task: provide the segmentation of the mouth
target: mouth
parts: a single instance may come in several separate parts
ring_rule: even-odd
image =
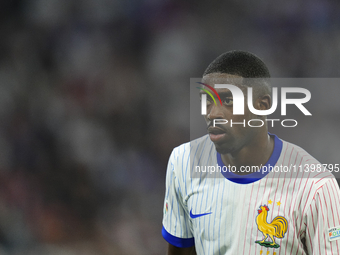
[[[209,135],[212,142],[217,142],[224,138],[226,135],[226,131],[221,128],[217,127],[209,127],[208,130]]]

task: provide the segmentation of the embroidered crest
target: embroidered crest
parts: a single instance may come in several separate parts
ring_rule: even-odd
[[[256,223],[258,227],[258,229],[264,236],[263,240],[257,241],[254,242],[257,243],[262,246],[266,247],[275,248],[279,248],[280,246],[275,241],[275,237],[278,238],[284,238],[285,233],[287,232],[288,224],[287,219],[281,216],[278,216],[273,219],[272,222],[268,223],[267,220],[267,216],[269,209],[270,208],[266,205],[261,205],[258,210],[258,215],[256,218]],[[266,240],[269,236],[272,242]]]
[[[328,231],[329,241],[339,240],[340,238],[340,226],[338,226],[336,227],[330,228]]]

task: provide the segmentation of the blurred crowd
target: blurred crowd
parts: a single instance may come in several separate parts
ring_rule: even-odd
[[[166,245],[161,236],[161,225],[167,161],[173,147],[189,140],[188,113],[189,78],[201,76],[206,66],[219,54],[234,49],[249,50],[264,59],[274,77],[337,77],[340,73],[340,1],[247,1],[111,0],[5,0],[0,2],[0,183],[0,254],[90,254],[149,255],[164,254]]]

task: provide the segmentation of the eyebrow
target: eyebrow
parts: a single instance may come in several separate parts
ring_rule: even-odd
[[[222,92],[218,93],[221,98],[224,97],[232,97],[233,96],[231,92],[232,91],[228,91],[226,92]],[[207,93],[201,90],[199,93],[200,95],[204,94],[208,94]],[[217,97],[213,94],[215,93],[211,93],[215,96],[213,97]]]
[[[227,91],[229,92],[223,92],[219,93],[219,95],[221,98],[224,97],[232,97],[233,96],[231,92],[232,91]]]

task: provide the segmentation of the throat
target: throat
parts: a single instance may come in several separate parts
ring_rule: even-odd
[[[225,166],[232,166],[237,168],[235,174],[242,175],[247,175],[255,172],[259,170],[261,166],[265,165],[268,161],[274,149],[274,139],[267,134],[267,138],[266,136],[263,140],[263,137],[261,142],[256,142],[247,146],[245,146],[238,151],[234,153],[221,154],[221,159]],[[248,171],[244,172],[245,166]]]

